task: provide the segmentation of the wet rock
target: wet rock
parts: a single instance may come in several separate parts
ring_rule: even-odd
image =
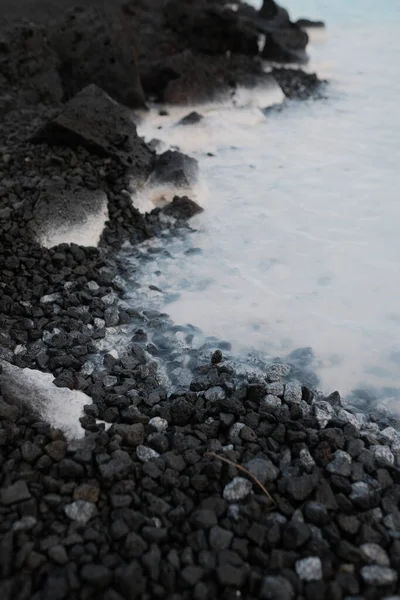
[[[97,512],[95,504],[81,500],[77,500],[65,506],[65,513],[71,520],[83,525],[87,523]]]
[[[116,157],[124,165],[140,176],[145,177],[151,169],[153,161],[152,153],[137,133],[136,128],[125,108],[117,104],[101,89],[95,85],[88,85],[71,99],[57,117],[48,123],[34,135],[33,140],[37,142],[45,141],[50,144],[66,145],[75,148],[81,145],[92,151],[103,155]]]
[[[295,566],[298,577],[302,580],[306,582],[317,581],[322,579],[322,564],[320,558],[315,556],[311,556],[296,561],[296,565]]]
[[[248,480],[242,477],[234,477],[230,483],[226,485],[223,491],[223,498],[229,502],[237,502],[245,499],[252,491],[252,483]]]
[[[28,500],[31,498],[31,494],[25,481],[20,480],[9,486],[0,490],[0,496],[2,504],[9,505],[26,500]]]
[[[153,170],[147,181],[147,185],[170,185],[182,188],[187,188],[193,185],[196,181],[198,177],[198,164],[196,160],[180,152],[169,150],[156,157]],[[183,203],[178,202],[178,205]]]
[[[179,120],[178,125],[191,125],[199,123],[203,118],[203,116],[197,112],[193,111],[189,113],[186,116]]]
[[[204,211],[197,203],[190,199],[186,196],[180,197],[176,195],[170,203],[162,209],[163,214],[174,218],[183,221],[185,221]]]
[[[269,394],[261,401],[260,408],[261,410],[272,414],[276,414],[278,413],[280,408],[281,408],[282,402],[280,398],[274,395]]]
[[[317,21],[304,18],[302,18],[297,20],[295,24],[300,27],[305,29],[310,28],[324,28],[326,24],[322,21]]]

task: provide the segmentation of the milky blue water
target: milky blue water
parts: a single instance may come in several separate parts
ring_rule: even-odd
[[[148,297],[178,323],[191,323],[210,335],[229,340],[238,354],[252,349],[267,357],[284,356],[299,347],[311,347],[315,356],[311,366],[318,373],[323,391],[337,389],[348,395],[355,387],[373,389],[385,403],[397,397],[400,383],[400,3],[396,0],[285,0],[293,19],[303,16],[327,21],[327,31],[312,34],[309,69],[330,80],[326,100],[290,103],[283,111],[264,114],[259,109],[282,98],[278,91],[255,95],[235,107],[202,107],[203,122],[192,127],[176,128],[176,120],[188,110],[171,109],[169,118],[151,112],[141,128],[146,138],[157,137],[190,153],[199,160],[202,177],[198,198],[205,204],[205,212],[192,221],[198,232],[167,245],[170,256],[162,256],[144,265],[139,278],[145,291],[153,283],[166,293]],[[190,248],[197,249],[193,254],[184,254]]]

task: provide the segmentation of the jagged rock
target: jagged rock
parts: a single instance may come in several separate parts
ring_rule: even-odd
[[[76,7],[55,20],[50,31],[50,42],[60,60],[60,73],[67,98],[71,98],[88,84],[95,84],[103,89],[118,101],[132,108],[142,107],[146,104],[140,80],[137,62],[136,43],[132,28],[124,18],[122,12],[114,6],[106,7],[105,2],[102,7]]]
[[[134,124],[126,108],[113,101],[109,95],[95,84],[91,84],[75,95],[65,106],[58,116],[43,127],[33,136],[33,141],[39,142],[44,141],[50,144],[56,144],[76,147],[81,145],[92,151],[104,155],[114,156],[125,166],[130,168],[132,172],[145,178],[151,169],[153,158],[152,152],[138,135]]]

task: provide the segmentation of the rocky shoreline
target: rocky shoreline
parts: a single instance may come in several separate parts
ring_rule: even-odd
[[[25,2],[6,4],[0,25],[0,586],[4,600],[121,599],[313,599],[400,598],[400,439],[394,421],[356,413],[344,406],[337,391],[326,398],[299,382],[295,365],[280,361],[266,366],[259,377],[238,373],[225,356],[223,345],[190,351],[192,381],[187,385],[176,370],[172,393],[160,373],[164,353],[170,352],[167,332],[175,326],[157,311],[125,304],[119,252],[124,241],[134,245],[156,236],[190,231],[188,219],[201,209],[185,193],[198,175],[197,161],[175,150],[159,154],[138,135],[131,109],[143,110],[149,102],[187,104],[190,122],[191,104],[231,98],[237,88],[263,86],[275,79],[287,98],[308,99],[322,94],[319,79],[284,63],[306,61],[308,20],[292,23],[286,10],[267,0],[259,13],[244,3],[168,1],[106,3],[87,0],[79,10],[62,2]],[[183,191],[170,204],[144,215],[133,206],[131,196],[147,185],[170,185]],[[83,413],[74,429],[52,425],[51,400],[61,390],[60,402],[82,401]],[[99,350],[108,334],[124,327],[132,333],[121,352]],[[81,228],[80,238],[68,244],[69,236]],[[92,247],[78,241],[87,236],[94,240]],[[193,334],[181,328],[182,340]],[[266,74],[263,61],[270,61],[271,69]]]

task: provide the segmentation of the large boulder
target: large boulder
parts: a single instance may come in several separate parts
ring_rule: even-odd
[[[1,95],[13,93],[14,102],[20,106],[41,103],[59,103],[64,95],[61,80],[58,73],[59,62],[55,53],[50,47],[47,40],[45,29],[32,23],[26,22],[18,24],[11,25],[2,29],[0,35],[0,77]]]
[[[34,135],[33,140],[39,142],[44,141],[50,144],[66,145],[74,147],[81,145],[94,152],[115,157],[125,166],[130,168],[134,174],[140,175],[144,178],[149,174],[153,161],[153,154],[142,139],[138,136],[136,127],[127,109],[114,101],[101,89],[93,84],[85,88],[67,103],[65,107],[56,118],[48,123]]]
[[[222,55],[229,51],[233,53],[258,55],[258,37],[256,29],[249,23],[243,22],[229,6],[222,6],[218,3],[205,0],[194,3],[180,0],[169,0],[164,9],[167,25],[185,42],[185,46],[197,52],[215,55]]]
[[[67,12],[52,25],[50,37],[51,44],[60,59],[60,73],[67,98],[71,98],[84,87],[93,82],[106,91],[116,100],[132,108],[143,107],[145,103],[144,93],[140,82],[137,60],[136,41],[132,30],[119,7],[104,8],[96,7],[76,8]]]

